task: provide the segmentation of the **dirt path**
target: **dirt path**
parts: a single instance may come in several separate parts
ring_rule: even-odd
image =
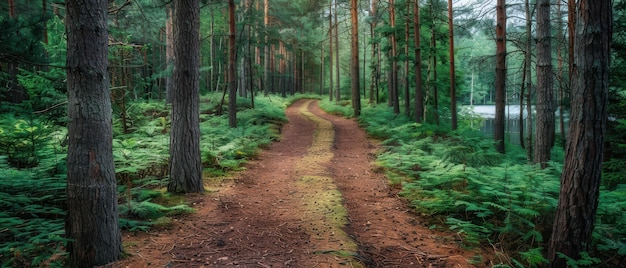
[[[366,137],[355,121],[328,115],[319,109],[315,101],[301,100],[287,109],[288,123],[282,129],[283,138],[261,154],[259,159],[248,164],[247,169],[230,182],[206,186],[210,193],[189,198],[198,212],[177,220],[172,229],[124,235],[125,250],[133,256],[110,266],[112,267],[474,267],[467,262],[475,253],[463,251],[455,244],[451,235],[430,230],[387,185],[385,177],[371,165],[377,145]]]

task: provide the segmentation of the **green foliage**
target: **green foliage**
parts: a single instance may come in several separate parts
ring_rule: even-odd
[[[0,262],[3,266],[24,267],[61,265],[64,257],[63,246],[67,241],[64,237],[64,225],[66,197],[65,130],[58,123],[32,113],[32,109],[18,110],[27,106],[13,106],[22,116],[6,112],[0,117],[0,196]],[[169,108],[161,102],[133,102],[126,106],[128,133],[123,135],[120,117],[113,117],[114,128],[113,151],[116,168],[121,228],[132,231],[145,231],[151,228],[169,225],[170,218],[190,213],[194,210],[186,205],[183,200],[175,201],[162,190],[167,183],[169,144]],[[284,111],[287,101],[278,97],[257,98],[256,109],[250,109],[250,103],[242,99],[239,114],[239,128],[229,129],[227,118],[213,114],[220,97],[216,94],[202,97],[201,111],[202,150],[206,169],[216,173],[239,169],[241,164],[256,155],[258,149],[279,138],[279,128],[286,120]]]
[[[344,116],[349,118],[353,117],[354,112],[350,102],[341,102],[338,106],[336,102],[332,102],[326,99],[322,99],[319,103],[320,108],[321,108],[327,112],[327,113],[337,115]]]
[[[546,264],[544,249],[552,229],[552,219],[558,200],[561,164],[552,162],[547,170],[526,164],[523,150],[510,150],[508,155],[497,154],[491,141],[478,132],[465,127],[451,133],[435,126],[423,125],[406,121],[399,123],[386,107],[365,107],[360,120],[371,135],[387,138],[382,142],[386,149],[378,158],[378,164],[386,168],[391,182],[402,184],[401,195],[408,199],[418,212],[431,216],[433,221],[443,222],[460,237],[466,246],[495,245],[505,257],[501,267],[536,267]],[[602,256],[623,256],[626,251],[624,238],[626,227],[626,187],[617,184],[612,191],[602,191],[595,232],[595,247]]]
[[[590,256],[588,252],[581,252],[580,255],[581,253],[580,259],[575,259],[568,256],[560,252],[556,254],[561,258],[563,258],[567,260],[567,267],[577,268],[582,267],[589,267],[589,266],[601,263],[601,260],[598,258],[594,258]]]
[[[621,256],[626,256],[626,184],[621,184],[616,186],[613,191],[601,191],[601,195],[597,213],[597,219],[594,231],[594,237],[598,244],[596,246],[600,252],[614,252]]]
[[[66,242],[63,230],[65,214],[65,175],[53,175],[47,172],[53,168],[35,168],[19,170],[9,166],[5,156],[0,156],[0,199],[0,262],[7,266],[38,266],[58,252],[59,248]]]

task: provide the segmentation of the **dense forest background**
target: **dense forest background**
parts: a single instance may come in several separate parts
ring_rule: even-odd
[[[239,169],[241,163],[255,156],[257,151],[279,137],[277,130],[284,121],[284,108],[297,98],[319,98],[327,111],[356,117],[372,136],[382,139],[386,149],[378,158],[392,182],[403,186],[402,192],[416,210],[432,218],[432,227],[456,230],[466,246],[492,247],[502,267],[538,267],[549,263],[547,250],[559,196],[559,178],[562,174],[571,96],[573,58],[572,4],[578,1],[549,1],[549,28],[539,25],[538,1],[507,0],[504,24],[499,23],[495,1],[391,0],[387,1],[297,0],[251,0],[225,1],[202,0],[199,4],[199,99],[202,167],[205,179]],[[65,3],[52,1],[10,0],[0,2],[0,219],[0,262],[4,266],[63,265],[68,238],[65,234],[68,131],[67,42]],[[179,196],[167,193],[171,121],[169,101],[174,90],[174,15],[172,2],[157,0],[113,0],[108,3],[108,77],[113,119],[113,148],[121,228],[138,232],[168,222],[168,216],[191,212]],[[610,59],[609,93],[600,198],[592,241],[586,252],[568,259],[569,266],[626,266],[626,90],[623,79],[626,75],[626,1],[614,0],[613,5],[613,28]],[[541,109],[545,94],[551,95],[552,128],[543,129]],[[551,44],[548,50],[537,48],[546,39],[537,37],[546,33]],[[550,82],[546,84],[543,75],[547,50]],[[499,38],[498,25],[506,25],[506,39]],[[496,107],[506,107],[505,118],[499,117]],[[538,133],[552,133],[552,141],[536,140],[549,136]]]

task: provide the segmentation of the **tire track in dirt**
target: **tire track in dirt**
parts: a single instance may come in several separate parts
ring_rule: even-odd
[[[124,233],[124,248],[132,256],[108,266],[113,267],[308,267],[475,267],[466,261],[475,253],[460,250],[449,234],[427,229],[430,223],[423,223],[396,194],[397,190],[388,187],[384,176],[371,162],[378,147],[357,125],[354,120],[329,115],[320,110],[315,100],[299,100],[287,109],[288,123],[282,129],[282,140],[273,144],[256,159],[246,165],[246,170],[233,178],[205,179],[206,194],[189,196],[186,200],[194,206],[196,213],[176,219],[170,228],[153,230],[148,233]]]

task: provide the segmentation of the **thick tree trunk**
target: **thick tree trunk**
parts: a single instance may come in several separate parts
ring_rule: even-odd
[[[352,34],[351,43],[351,58],[352,56],[351,63],[351,80],[352,100],[352,104],[355,117],[359,117],[361,108],[360,97],[360,87],[359,48],[359,42],[358,13],[358,9],[357,0],[350,0],[351,6],[351,36]]]
[[[550,152],[554,143],[555,131],[555,118],[554,97],[552,71],[551,39],[550,30],[550,0],[539,0],[537,3],[537,51],[536,64],[537,72],[536,111],[537,115],[536,124],[536,132],[534,162],[540,164],[542,168],[545,168],[547,163],[550,159]]]
[[[599,195],[607,115],[610,49],[612,26],[612,0],[580,0],[577,7],[575,52],[573,73],[571,116],[561,183],[560,193],[549,250],[550,267],[566,267],[566,260],[557,254],[562,254],[574,259],[580,259],[580,252],[589,252],[593,247],[592,238]]]
[[[506,101],[505,83],[506,79],[506,13],[505,0],[498,0],[496,9],[497,13],[496,34],[496,76],[495,80],[496,102],[496,107],[494,127],[494,139],[496,143],[496,148],[498,152],[503,153],[505,152],[504,134],[505,126],[504,113]]]
[[[117,191],[112,148],[112,114],[109,83],[107,75],[108,59],[107,0],[92,0],[84,1],[66,0],[66,13],[67,45],[68,132],[69,142],[67,161],[67,218],[65,230],[68,239],[69,267],[89,267],[106,264],[117,260],[121,257],[122,245],[120,229],[118,223]]]
[[[169,193],[192,193],[203,192],[202,172],[200,148],[199,107],[199,29],[200,21],[198,0],[174,0],[175,23],[174,30],[175,67],[173,72],[174,88],[172,95],[172,114],[170,140],[170,180],[167,188]]]
[[[415,92],[416,97],[415,100],[415,121],[419,123],[423,122],[424,118],[424,95],[423,88],[422,75],[421,42],[421,33],[420,28],[421,26],[419,12],[420,14],[419,0],[414,0],[413,5],[414,13],[413,17],[414,23],[414,33],[415,55],[414,67],[415,69],[415,81],[416,85]]]

